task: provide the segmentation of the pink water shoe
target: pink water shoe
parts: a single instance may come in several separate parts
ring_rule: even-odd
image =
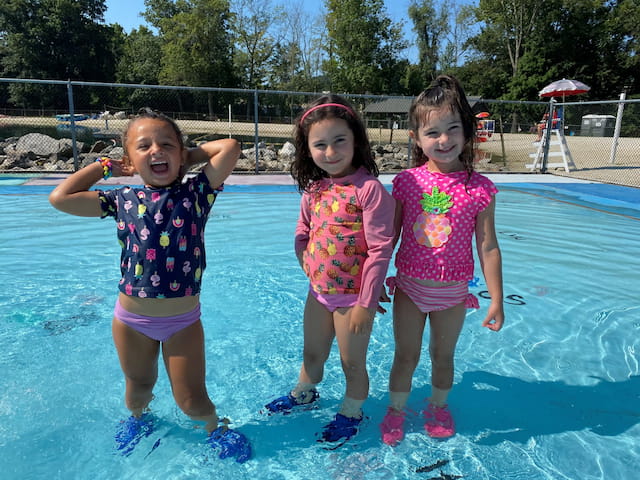
[[[455,433],[455,425],[449,409],[447,405],[440,407],[433,404],[429,403],[427,407],[423,412],[424,417],[426,421],[424,427],[428,435],[433,438],[447,438],[453,436]]]
[[[397,410],[391,407],[388,407],[387,412],[380,426],[383,442],[388,445],[395,446],[404,438],[404,422],[406,414],[405,412]]]

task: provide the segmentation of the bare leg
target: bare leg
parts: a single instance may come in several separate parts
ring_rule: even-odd
[[[411,391],[413,374],[419,362],[426,319],[426,314],[421,311],[400,288],[396,288],[393,307],[395,350],[393,363],[390,375],[389,388],[391,392],[402,392],[407,393]]]
[[[210,433],[218,427],[218,418],[215,407],[208,395],[205,383],[205,369],[204,336],[201,322],[198,321],[176,333],[163,344],[163,357],[170,380],[175,401],[184,413],[193,420],[206,422],[205,429]]]
[[[430,327],[431,331],[429,348],[432,364],[432,384],[434,397],[432,402],[440,406],[446,403],[447,395],[453,384],[454,366],[454,355],[456,346],[464,321],[467,309],[463,303],[445,310],[430,313]]]
[[[310,294],[308,294],[304,315],[304,339],[303,362],[299,376],[299,384],[317,384],[322,380],[324,371],[324,365],[330,353],[331,346],[335,335],[332,314]]]
[[[126,385],[125,402],[127,407],[135,417],[140,417],[149,404],[153,397],[152,391],[157,379],[158,371],[158,358],[160,343],[144,335],[125,324],[114,318],[112,324],[112,333],[122,369],[125,376]]]
[[[339,308],[333,313],[334,323],[340,353],[342,366],[346,381],[346,399],[352,399],[358,401],[363,401],[368,397],[369,387],[369,379],[366,364],[366,360],[367,350],[370,338],[370,334],[352,334],[349,329],[350,315],[353,308]]]

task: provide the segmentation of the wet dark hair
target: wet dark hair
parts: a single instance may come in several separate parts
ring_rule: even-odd
[[[326,119],[338,118],[346,121],[354,136],[354,153],[351,164],[356,168],[363,166],[374,176],[378,176],[379,172],[373,156],[364,124],[352,106],[346,99],[334,94],[328,94],[320,97],[313,101],[305,111],[295,120],[294,143],[296,150],[295,156],[290,168],[290,172],[300,192],[308,191],[309,187],[316,181],[328,177],[327,172],[321,169],[312,161],[308,143],[308,136],[310,128],[313,124]]]
[[[152,109],[148,107],[142,107],[138,112],[128,123],[122,135],[122,144],[125,156],[128,156],[127,151],[127,142],[130,128],[137,120],[144,119],[151,119],[164,121],[171,126],[175,133],[181,150],[185,149],[185,145],[182,132],[174,120],[163,113]]]
[[[469,177],[474,169],[474,152],[476,140],[476,119],[462,87],[455,77],[444,75],[440,75],[434,79],[430,85],[419,95],[413,101],[409,111],[409,128],[417,138],[420,126],[428,121],[429,114],[435,110],[448,109],[452,112],[459,112],[461,119],[465,142],[460,158]],[[429,160],[415,140],[412,145],[412,162],[414,166],[421,166]]]

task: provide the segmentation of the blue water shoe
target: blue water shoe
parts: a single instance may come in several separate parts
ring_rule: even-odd
[[[243,463],[247,461],[251,456],[252,451],[250,443],[246,436],[239,432],[231,429],[225,426],[222,426],[211,432],[206,442],[211,445],[214,449],[220,449],[219,458],[224,459],[231,457],[235,457],[236,462]]]
[[[277,398],[265,406],[270,413],[278,413],[287,414],[291,413],[292,409],[296,407],[311,407],[319,398],[319,393],[314,389],[304,392],[302,392],[298,398],[289,393],[288,395]]]
[[[130,416],[127,420],[121,421],[119,428],[115,436],[117,450],[121,451],[122,455],[129,456],[142,438],[147,437],[152,434],[154,430],[153,417],[150,413],[144,413],[139,417]]]
[[[333,420],[323,428],[319,442],[335,442],[339,440],[344,439],[342,443],[346,442],[358,432],[358,428],[364,417],[357,418],[353,417],[348,417],[339,413],[338,412]]]

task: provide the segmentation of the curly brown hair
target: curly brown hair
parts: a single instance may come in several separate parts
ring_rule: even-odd
[[[476,119],[462,87],[458,80],[454,76],[440,75],[434,79],[426,89],[414,99],[409,111],[409,128],[417,138],[420,124],[424,124],[430,112],[444,108],[460,114],[465,140],[465,144],[460,159],[470,178],[474,168],[474,153],[476,142]],[[413,166],[421,166],[429,160],[420,147],[417,142],[413,142],[411,154]]]
[[[311,125],[324,119],[338,118],[346,121],[354,136],[354,152],[352,164],[355,168],[364,167],[374,176],[378,176],[379,172],[372,153],[364,124],[352,105],[345,99],[338,95],[328,94],[320,97],[313,101],[305,111],[295,120],[294,143],[296,150],[295,156],[290,168],[290,172],[300,192],[308,191],[313,183],[328,176],[327,172],[318,167],[312,160],[308,144],[308,136]],[[321,106],[326,104],[326,108]]]

